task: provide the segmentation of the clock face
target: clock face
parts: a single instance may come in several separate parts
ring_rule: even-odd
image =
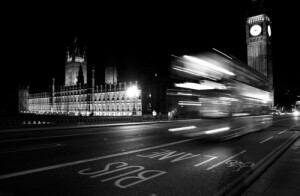
[[[256,36],[260,34],[262,30],[261,26],[256,24],[257,25],[253,25],[250,29],[250,33],[252,36]]]
[[[270,37],[271,35],[271,28],[269,24],[267,28],[268,34]]]

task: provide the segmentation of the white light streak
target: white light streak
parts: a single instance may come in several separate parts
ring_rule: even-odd
[[[249,113],[236,113],[232,114],[232,116],[249,116],[251,114]]]
[[[179,101],[178,105],[193,106],[200,106],[203,105],[199,102],[185,101]]]
[[[185,127],[177,128],[169,129],[170,132],[182,131],[183,130],[188,130],[198,128],[195,126],[187,126],[189,127]]]
[[[223,55],[230,59],[231,59],[233,58],[220,51],[214,48],[212,49]]]
[[[205,131],[205,134],[213,134],[226,131],[230,130],[230,127],[225,127],[223,128],[215,129],[207,131]]]
[[[261,94],[256,94],[254,93],[250,94],[243,94],[248,97],[247,99],[252,100],[258,101],[255,99],[259,99],[257,100],[264,102],[262,103],[266,103],[270,101],[271,100],[269,96],[270,95]],[[252,98],[249,98],[250,96]]]
[[[205,61],[201,59],[186,55],[184,55],[184,59],[185,58],[200,65],[207,67],[207,68],[215,70],[228,75],[234,76],[235,74],[223,68],[209,62]]]
[[[203,85],[205,85],[210,86],[216,89],[227,89],[227,87],[223,84],[207,80],[202,80],[199,82]]]
[[[198,76],[201,76],[206,75],[204,73],[200,74],[195,71],[190,70],[178,67],[174,66],[173,69],[187,73]]]
[[[196,90],[208,90],[215,89],[214,87],[202,84],[187,82],[183,83],[175,83],[174,85],[177,87],[186,88]]]
[[[179,71],[183,72],[197,76],[205,77],[210,79],[212,80],[216,80],[216,79],[206,73],[202,71],[200,72],[196,70],[193,70],[189,69],[176,66],[173,66],[173,69]]]
[[[192,96],[194,94],[187,93],[183,93],[179,92],[176,94],[186,96]]]

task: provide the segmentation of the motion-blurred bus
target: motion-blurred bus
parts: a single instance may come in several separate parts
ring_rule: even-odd
[[[213,52],[208,52],[195,55],[173,56],[171,67],[171,82],[167,92],[167,103],[168,109],[173,118],[197,118],[230,119],[243,117],[247,117],[251,118],[271,114],[273,97],[270,91],[269,81],[267,77],[236,59],[235,58],[221,53]]]

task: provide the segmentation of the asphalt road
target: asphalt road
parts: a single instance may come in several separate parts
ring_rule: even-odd
[[[254,177],[261,173],[263,166],[274,161],[274,156],[279,156],[279,152],[285,148],[299,136],[299,119],[290,116],[274,117],[271,126],[259,127],[259,131],[252,132],[244,135],[240,135],[246,125],[254,127],[258,125],[268,124],[269,119],[259,118],[246,124],[239,121],[230,122],[215,120],[194,120],[176,121],[161,123],[120,126],[59,130],[48,130],[7,133],[0,134],[0,155],[1,159],[0,176],[0,195],[117,195],[219,195],[228,194],[239,187],[238,193],[247,185],[246,181],[252,182]],[[236,131],[220,135],[217,140],[204,132],[210,130],[219,130],[228,126]]]

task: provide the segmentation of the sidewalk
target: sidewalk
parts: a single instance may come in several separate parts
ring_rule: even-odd
[[[289,196],[300,195],[300,139],[299,137],[280,158],[270,167],[264,172],[264,174],[257,179],[242,195],[245,196],[256,196],[260,195],[275,196],[280,196],[285,195]]]

